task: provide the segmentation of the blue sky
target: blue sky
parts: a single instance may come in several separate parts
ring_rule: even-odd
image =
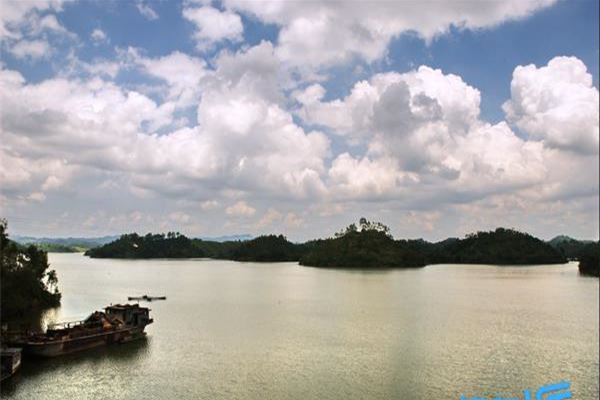
[[[5,98],[2,130],[4,163],[2,210],[14,230],[21,234],[78,235],[114,234],[126,230],[162,230],[173,227],[195,236],[279,231],[297,239],[326,235],[363,215],[389,223],[396,236],[439,238],[507,224],[546,237],[561,233],[590,237],[598,237],[598,113],[598,1],[428,2],[422,8],[418,2],[330,3],[222,1],[58,1],[7,2],[0,33],[4,85],[17,95]],[[65,226],[64,219],[78,222]]]

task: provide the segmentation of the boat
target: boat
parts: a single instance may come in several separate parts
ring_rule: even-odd
[[[1,366],[1,375],[0,380],[3,381],[8,378],[12,376],[19,368],[21,364],[21,348],[16,348],[8,347],[6,348],[2,348],[0,352]]]
[[[147,301],[162,300],[166,300],[166,296],[152,296],[144,295],[142,296],[129,296],[128,299],[130,301]]]
[[[103,311],[96,311],[83,321],[66,322],[49,326],[45,333],[27,333],[16,338],[12,338],[9,343],[23,348],[23,354],[27,355],[45,357],[54,357],[114,343],[123,343],[142,338],[146,336],[145,327],[154,321],[149,315],[150,309],[134,304],[118,304],[105,307]]]

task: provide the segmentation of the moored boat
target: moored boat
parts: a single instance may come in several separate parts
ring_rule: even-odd
[[[142,296],[129,296],[128,299],[130,301],[147,301],[162,300],[166,300],[166,296],[152,296],[144,295]]]
[[[3,381],[8,378],[12,376],[19,368],[21,364],[21,348],[12,348],[2,348],[0,357],[1,359],[1,375],[0,380]]]
[[[51,326],[43,333],[26,334],[11,340],[11,344],[21,346],[25,355],[29,355],[45,357],[53,357],[114,343],[122,343],[145,337],[144,328],[153,321],[149,314],[149,308],[141,307],[137,304],[129,304],[121,305],[117,304],[106,307],[103,311],[96,311],[83,321],[69,322]]]

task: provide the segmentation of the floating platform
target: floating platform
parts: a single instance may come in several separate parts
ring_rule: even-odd
[[[167,299],[166,296],[152,296],[145,295],[141,296],[129,296],[128,299],[130,301],[150,301],[161,300],[165,300]]]

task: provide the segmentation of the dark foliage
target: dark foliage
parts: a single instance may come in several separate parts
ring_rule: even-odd
[[[0,220],[0,278],[1,296],[0,319],[4,320],[25,315],[30,312],[60,305],[61,295],[58,291],[57,285],[58,281],[55,270],[49,270],[49,266],[46,252],[33,245],[23,246],[9,240],[6,231],[7,225],[5,220]]]
[[[303,251],[303,246],[289,242],[283,235],[266,235],[248,241],[240,242],[238,246],[231,249],[228,256],[224,258],[240,261],[256,261],[260,262],[273,261],[298,261]]]
[[[42,242],[33,244],[40,249],[47,252],[52,253],[73,253],[77,252],[82,251],[81,249],[73,246],[62,245],[53,243]]]
[[[423,240],[393,240],[386,225],[361,218],[358,224],[351,224],[332,238],[310,241],[303,244],[290,243],[283,235],[266,235],[251,240],[221,242],[190,239],[177,233],[140,236],[136,234],[123,235],[120,239],[106,245],[87,251],[86,255],[93,257],[122,258],[176,258],[205,257],[243,261],[299,261],[303,265],[327,267],[366,268],[387,268],[418,267],[434,263],[474,263],[507,265],[561,263],[566,262],[563,254],[548,244],[530,235],[509,229],[499,228],[491,232],[478,232],[463,239],[451,238],[434,244]]]
[[[567,258],[571,260],[578,260],[583,251],[587,245],[594,242],[588,241],[577,240],[566,236],[558,236],[547,242],[558,251]]]
[[[204,257],[219,259],[230,259],[232,254],[236,249],[240,247],[243,242],[239,241],[227,241],[223,242],[203,240],[199,239],[193,239],[194,245],[198,248],[205,254]]]
[[[390,236],[388,227],[380,223],[371,223],[363,218],[360,222],[360,229],[353,224],[344,231],[337,234],[335,238],[314,241],[307,244],[306,253],[300,259],[300,265],[322,267],[363,268],[420,267],[425,265],[425,255],[420,251],[421,241],[396,241]]]
[[[450,239],[435,244],[431,247],[432,251],[428,257],[429,263],[466,263],[512,265],[527,264],[542,264],[563,263],[567,261],[561,253],[545,242],[530,235],[512,229],[498,228],[494,231],[482,232],[468,235],[463,239]]]
[[[581,251],[579,258],[579,270],[581,275],[600,277],[600,242],[587,244]]]
[[[183,235],[173,232],[166,234],[149,234],[142,236],[135,233],[122,235],[119,239],[105,245],[88,250],[84,254],[94,258],[118,258],[139,259],[162,258],[186,258],[205,257],[206,253],[190,239]]]

